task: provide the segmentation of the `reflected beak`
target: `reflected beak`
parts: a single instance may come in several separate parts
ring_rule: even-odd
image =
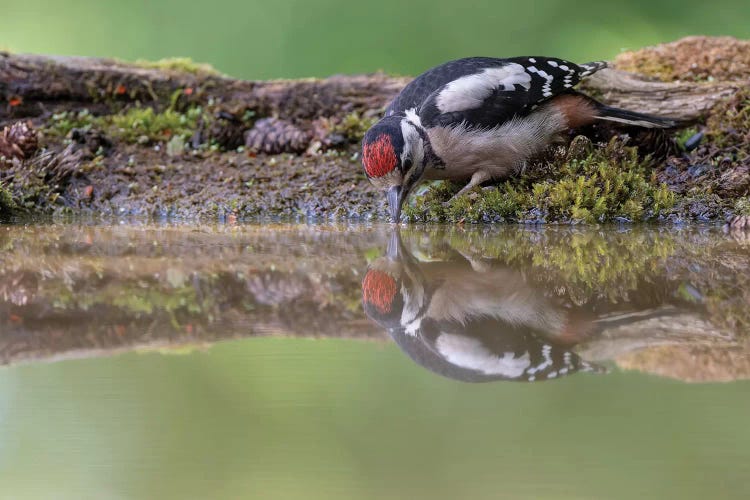
[[[398,223],[400,219],[402,197],[401,199],[401,186],[394,186],[389,188],[386,194],[389,206],[390,212],[392,218],[394,223]]]
[[[403,252],[403,244],[401,239],[400,230],[399,226],[396,226],[392,231],[389,239],[386,252],[386,256],[391,260],[396,261],[400,260],[401,256]]]

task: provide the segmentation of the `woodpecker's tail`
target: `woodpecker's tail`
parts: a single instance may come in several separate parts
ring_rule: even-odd
[[[594,73],[604,68],[608,67],[608,63],[605,61],[596,61],[588,63],[582,64],[577,65],[583,70],[578,74],[582,78],[589,76]]]
[[[597,119],[622,123],[624,124],[648,128],[671,128],[678,125],[677,120],[645,114],[644,114],[598,104],[597,109]]]

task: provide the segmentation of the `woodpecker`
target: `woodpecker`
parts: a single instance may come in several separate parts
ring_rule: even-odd
[[[511,381],[535,382],[561,377],[578,372],[603,372],[603,368],[583,360],[571,348],[571,344],[581,340],[579,333],[587,329],[588,321],[552,303],[527,283],[520,272],[504,267],[489,267],[461,258],[444,262],[420,262],[403,245],[400,235],[396,230],[391,236],[386,256],[376,259],[369,267],[362,284],[363,307],[367,315],[386,330],[400,348],[416,363],[440,375],[464,382]]]
[[[455,196],[459,196],[485,181],[502,179],[520,171],[527,160],[542,152],[565,131],[603,120],[650,128],[669,128],[677,125],[674,120],[607,106],[573,89],[580,80],[606,67],[607,62],[593,62],[579,65],[560,59],[540,56],[508,58],[471,57],[448,62],[427,71],[408,84],[387,108],[384,117],[367,131],[362,142],[361,161],[368,179],[385,192],[393,220],[398,223],[403,203],[422,180],[469,181]]]

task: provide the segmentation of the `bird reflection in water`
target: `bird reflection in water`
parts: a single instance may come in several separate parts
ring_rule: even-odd
[[[508,381],[540,381],[558,378],[580,372],[605,372],[604,368],[582,359],[572,348],[586,337],[594,325],[583,313],[554,303],[526,281],[522,273],[512,268],[475,261],[454,251],[450,258],[443,260],[420,260],[406,248],[397,228],[391,235],[386,254],[371,263],[362,282],[363,307],[367,315],[386,330],[400,348],[416,363],[440,375],[465,382]]]

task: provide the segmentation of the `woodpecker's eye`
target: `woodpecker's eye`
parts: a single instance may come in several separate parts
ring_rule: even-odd
[[[403,162],[403,166],[404,170],[409,170],[412,166],[413,163],[411,159],[409,158],[408,158]]]

